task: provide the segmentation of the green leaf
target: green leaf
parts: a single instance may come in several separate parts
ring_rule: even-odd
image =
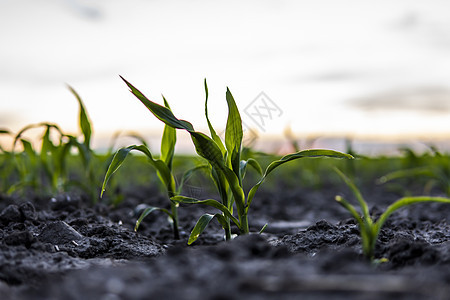
[[[223,205],[224,204],[231,212],[232,210],[232,202],[229,195],[228,190],[229,192],[229,185],[222,171],[221,171],[214,167],[211,167],[211,170],[210,175],[216,187],[221,199]]]
[[[176,142],[176,129],[166,124],[164,127],[164,130],[161,142],[161,160],[164,161],[171,171],[172,167],[172,163],[174,155],[174,150]],[[166,99],[163,97],[165,105],[168,109],[170,109],[169,105]]]
[[[184,129],[188,131],[194,131],[192,124],[184,120],[180,120],[174,116],[171,110],[165,107],[155,103],[151,101],[146,97],[137,89],[130,83],[121,76],[120,76],[123,81],[127,84],[131,91],[155,116],[157,118],[166,124],[172,127],[180,129]]]
[[[24,152],[28,155],[26,156],[31,157],[29,158],[35,157],[36,154],[34,150],[33,149],[32,144],[28,141],[24,139],[20,139],[21,142],[24,149]]]
[[[227,87],[226,98],[228,106],[228,115],[225,134],[225,142],[229,157],[232,168],[236,175],[239,179],[240,182],[241,180],[240,170],[241,150],[243,136],[242,123],[241,117],[233,97],[231,93]]]
[[[423,176],[436,177],[430,167],[417,167],[419,168],[414,168],[410,169],[402,170],[391,172],[383,176],[378,179],[378,183],[382,184],[393,180],[402,178],[413,177]]]
[[[373,228],[374,226],[370,216],[367,218],[362,218],[357,211],[354,206],[347,202],[344,198],[340,196],[336,196],[335,200],[350,212],[353,217],[358,223],[360,230],[363,251],[366,256],[371,257],[377,237],[376,235],[374,236]]]
[[[221,203],[213,199],[209,199],[201,200],[189,197],[178,195],[177,196],[171,197],[171,200],[175,202],[187,204],[201,204],[210,206],[215,208],[218,209],[223,212],[226,217],[230,218],[235,224],[239,226],[239,222],[230,212],[227,207],[226,207]]]
[[[259,230],[259,234],[262,234],[264,232],[268,225],[268,223],[267,223],[265,224],[264,224],[262,228]]]
[[[190,132],[192,140],[195,146],[197,153],[204,158],[211,164],[213,168],[218,174],[217,178],[215,178],[219,186],[219,191],[222,191],[221,196],[225,195],[226,188],[221,180],[220,173],[224,175],[228,182],[236,202],[237,208],[238,206],[238,211],[243,212],[245,199],[245,196],[241,186],[238,178],[234,172],[225,165],[223,157],[220,149],[214,141],[210,138],[202,133],[198,132]]]
[[[88,149],[84,143],[82,143],[78,142],[77,138],[73,136],[69,135],[65,135],[69,140],[67,144],[68,147],[75,147],[78,151],[81,157],[83,164],[86,168],[88,168],[91,158],[91,152],[89,148]],[[68,148],[66,153],[63,155],[68,155],[70,152]]]
[[[214,215],[210,214],[206,214],[202,215],[199,219],[191,232],[190,236],[188,240],[188,245],[190,245],[197,240],[200,235],[205,229],[212,219],[216,218],[223,227],[225,221],[222,215],[218,214],[214,214]]]
[[[204,158],[208,160],[208,161],[212,166],[217,167],[221,169],[225,167],[223,158],[222,153],[218,145],[210,138],[203,133],[199,132],[192,131],[190,132],[192,141],[193,141],[197,154]]]
[[[188,240],[188,245],[190,245],[198,239],[199,235],[203,232],[206,227],[214,217],[214,215],[210,214],[203,214],[199,219],[191,232],[191,233]]]
[[[69,85],[67,85],[67,86],[71,92],[76,98],[79,104],[79,110],[80,108],[79,117],[79,125],[83,134],[84,138],[84,143],[89,150],[90,148],[90,142],[92,133],[92,129],[91,122],[90,122],[83,102],[81,98],[77,92]]]
[[[259,163],[255,159],[251,158],[250,157],[247,161],[248,165],[252,166],[257,172],[258,174],[262,176],[263,175],[263,171]]]
[[[388,217],[394,212],[400,208],[411,205],[416,203],[435,202],[445,203],[450,204],[450,198],[440,197],[417,196],[413,197],[404,197],[398,200],[389,206],[386,210],[380,217],[376,223],[377,230],[377,234],[381,228]]]
[[[313,149],[311,150],[305,150],[283,156],[281,159],[273,162],[268,166],[265,172],[264,176],[266,176],[272,171],[279,166],[289,161],[301,158],[310,157],[323,157],[342,158],[353,159],[353,156],[347,154],[332,150]]]
[[[169,217],[173,218],[173,215],[166,209],[157,207],[149,206],[142,212],[140,216],[136,222],[135,226],[134,231],[137,231],[142,221],[151,213],[158,210],[161,211],[162,211],[168,215]]]
[[[231,169],[226,166],[220,150],[216,143],[210,138],[202,133],[198,132],[190,132],[192,140],[195,146],[197,153],[204,158],[211,164],[213,168],[218,174],[217,178],[214,178],[216,182],[220,185],[219,191],[225,192],[225,187],[220,179],[219,173],[222,173],[225,177],[230,187],[236,202],[237,207],[239,212],[243,212],[245,203],[245,196],[237,176]],[[226,194],[221,193],[221,196]]]
[[[260,176],[263,176],[263,171],[260,165],[255,159],[251,158],[247,159],[249,160],[241,160],[240,169],[241,167],[241,175],[243,179],[247,171],[246,170],[248,165],[252,166],[257,172]]]
[[[350,212],[350,213],[353,217],[358,223],[360,225],[361,229],[364,228],[364,224],[363,220],[359,214],[354,206],[347,201],[341,196],[336,196],[335,199],[337,202]]]
[[[367,204],[359,190],[353,182],[342,172],[338,169],[334,167],[334,171],[338,174],[352,191],[356,198],[362,210],[364,218],[365,221],[371,223],[371,217],[370,219],[369,209]]]
[[[205,114],[208,126],[210,131],[211,137],[216,144],[217,144],[221,151],[223,156],[225,155],[226,151],[226,150],[220,138],[217,134],[211,123],[209,119],[208,110],[208,89],[206,79],[204,81],[205,92],[206,96],[205,103]]]
[[[134,145],[119,149],[114,156],[109,166],[103,182],[102,189],[100,197],[102,197],[106,187],[106,185],[110,178],[120,167],[130,152],[132,150],[136,150],[141,152],[147,156],[149,162],[157,169],[159,176],[163,183],[166,187],[169,193],[169,196],[173,196],[175,193],[175,181],[172,174],[165,163],[161,160],[153,158],[151,152],[146,146],[142,145],[138,146],[137,145]]]
[[[104,179],[100,196],[101,199],[103,195],[103,194],[106,189],[106,186],[108,182],[111,177],[120,167],[132,149],[128,148],[120,148],[115,154],[109,166]]]
[[[353,159],[353,156],[347,154],[332,150],[313,149],[311,150],[305,150],[283,156],[281,159],[274,161],[267,167],[260,181],[253,186],[248,195],[247,202],[247,210],[250,205],[255,194],[258,189],[268,175],[276,168],[283,164],[296,159],[304,158],[319,157],[323,157],[342,158]]]
[[[42,127],[49,128],[53,128],[62,136],[64,135],[61,130],[57,125],[49,123],[43,122],[42,123],[32,124],[26,126],[19,131],[14,138],[13,147],[12,146],[13,152],[17,143],[20,139],[23,134],[27,131],[31,129]]]

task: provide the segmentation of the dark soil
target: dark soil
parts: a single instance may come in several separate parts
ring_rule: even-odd
[[[243,299],[450,299],[450,227],[447,223],[450,215],[450,206],[443,204],[415,205],[397,212],[388,220],[379,237],[375,256],[387,258],[388,262],[375,266],[362,256],[358,227],[346,211],[333,201],[334,196],[343,191],[331,186],[318,189],[295,189],[279,186],[279,190],[262,190],[258,192],[250,212],[251,231],[257,232],[264,224],[269,223],[265,233],[241,236],[229,242],[223,242],[223,233],[217,223],[212,224],[193,246],[186,246],[189,231],[203,211],[214,211],[206,207],[180,207],[180,226],[188,231],[181,231],[182,240],[173,241],[170,225],[164,215],[156,213],[146,219],[137,233],[133,229],[141,202],[157,206],[167,206],[167,200],[155,189],[140,189],[128,193],[123,203],[114,209],[103,204],[87,205],[82,196],[64,194],[51,198],[25,200],[4,198],[0,202],[0,299]],[[399,196],[377,187],[363,190],[375,216]]]

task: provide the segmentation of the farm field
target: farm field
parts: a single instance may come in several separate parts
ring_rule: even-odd
[[[80,106],[79,117],[80,136],[66,135],[57,124],[43,123],[27,126],[18,133],[0,132],[14,140],[12,150],[2,148],[0,158],[0,291],[5,299],[226,299],[417,299],[448,299],[450,240],[448,220],[450,209],[450,156],[432,147],[423,154],[404,148],[401,157],[367,157],[354,153],[350,143],[346,153],[325,149],[299,149],[282,157],[256,151],[242,144],[242,126],[238,110],[230,91],[226,95],[229,112],[224,141],[219,138],[209,120],[207,109],[208,89],[205,81],[205,114],[210,130],[208,135],[194,130],[193,124],[174,117],[166,100],[162,106],[150,101],[133,86],[125,81],[133,94],[165,125],[160,149],[154,154],[143,138],[135,134],[136,144],[100,154],[91,149],[92,126],[84,104],[75,91],[71,89]],[[176,154],[176,129],[189,131],[198,155],[184,156]],[[25,132],[32,129],[43,130],[38,149],[25,138]]]

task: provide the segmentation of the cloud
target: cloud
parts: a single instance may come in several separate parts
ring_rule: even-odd
[[[432,113],[450,113],[450,89],[439,87],[423,87],[421,88],[401,89],[389,91],[371,96],[353,99],[348,101],[347,104],[356,108],[368,111],[378,111],[382,110],[387,111],[416,111]]]

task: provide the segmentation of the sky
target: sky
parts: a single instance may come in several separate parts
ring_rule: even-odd
[[[129,91],[118,75],[123,76],[154,102],[162,103],[162,94],[168,100],[176,116],[189,121],[199,130],[207,130],[204,114],[204,78],[208,82],[210,121],[221,131],[225,127],[227,111],[225,93],[227,86],[235,98],[247,131],[254,130],[261,137],[282,137],[287,127],[298,138],[321,136],[382,137],[387,139],[443,137],[450,134],[450,2],[443,0],[386,0],[372,1],[350,0],[285,1],[251,0],[208,1],[108,0],[0,0],[0,127],[16,132],[26,125],[44,121],[58,123],[66,132],[77,133],[77,102],[65,85],[71,85],[82,97],[94,127],[94,146],[102,149],[115,131],[136,131],[151,139],[162,135],[162,125]]]

